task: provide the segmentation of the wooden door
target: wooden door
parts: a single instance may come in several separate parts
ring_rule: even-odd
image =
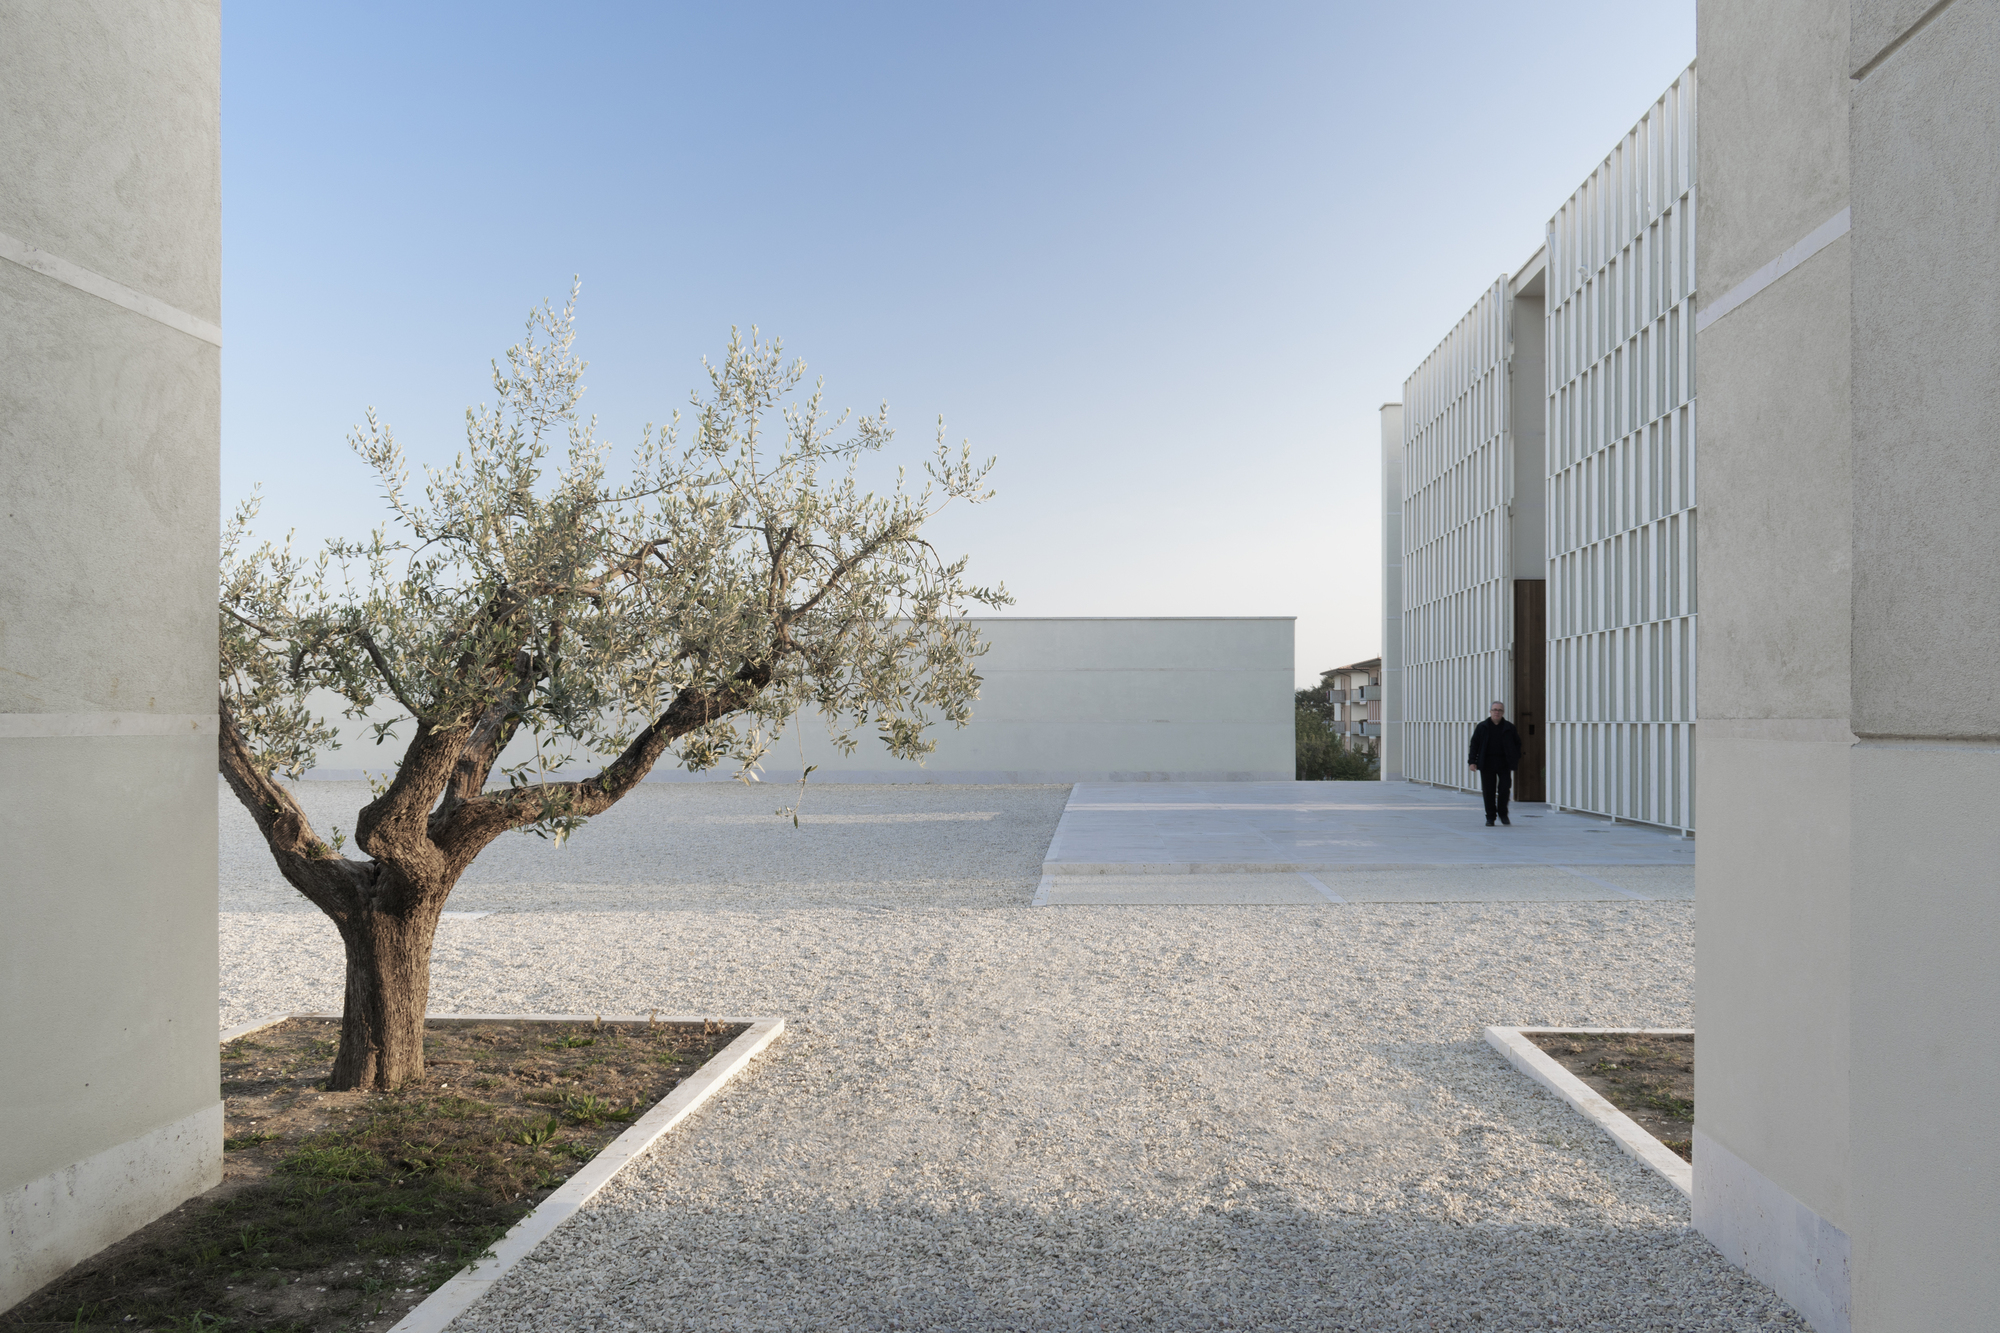
[[[1547,652],[1546,580],[1514,580],[1513,719],[1522,739],[1523,754],[1514,782],[1514,797],[1520,801],[1547,801],[1546,770],[1546,680]]]

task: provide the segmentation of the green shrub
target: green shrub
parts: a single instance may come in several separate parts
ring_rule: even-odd
[[[1298,690],[1295,695],[1295,733],[1296,779],[1301,780],[1374,780],[1380,775],[1374,755],[1344,747],[1341,736],[1332,730],[1331,709],[1317,690]]]

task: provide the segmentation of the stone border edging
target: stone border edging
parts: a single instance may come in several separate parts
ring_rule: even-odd
[[[649,1023],[746,1023],[750,1026],[593,1157],[492,1246],[488,1258],[477,1259],[441,1285],[393,1326],[389,1333],[440,1333],[629,1164],[706,1102],[785,1031],[783,1017],[717,1019],[711,1016],[503,1014],[426,1014],[426,1021],[504,1021]],[[340,1018],[337,1014],[296,1013],[239,1025],[221,1032],[221,1042],[231,1041],[292,1018]]]
[[[1573,1026],[1555,1027],[1517,1027],[1489,1026],[1484,1029],[1486,1040],[1515,1067],[1581,1112],[1617,1142],[1623,1150],[1651,1168],[1691,1199],[1692,1195],[1692,1166],[1529,1040],[1526,1034],[1573,1033],[1589,1035],[1693,1035],[1693,1029],[1646,1029]]]

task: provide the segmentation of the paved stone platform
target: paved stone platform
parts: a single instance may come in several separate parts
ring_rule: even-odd
[[[1522,803],[1513,808],[1514,825],[1487,828],[1479,796],[1404,782],[1295,782],[1287,783],[1076,783],[1044,860],[1043,874],[1314,871],[1333,869],[1506,865],[1694,865],[1694,842],[1675,833]]]
[[[1694,901],[1692,868],[1669,866],[1467,866],[1284,872],[1086,874],[1045,876],[1036,901],[1043,906],[1341,905],[1367,903],[1460,903]]]
[[[1370,902],[1445,902],[1693,900],[1694,842],[1673,832],[1619,823],[1534,803],[1516,803],[1511,826],[1486,827],[1480,797],[1411,783],[1297,782],[1078,784],[1073,788],[1044,859],[1037,905],[1298,905]]]

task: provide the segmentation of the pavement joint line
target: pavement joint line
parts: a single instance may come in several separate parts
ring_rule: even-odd
[[[1484,1029],[1486,1041],[1520,1071],[1585,1115],[1630,1155],[1647,1165],[1691,1199],[1693,1167],[1533,1043],[1528,1034],[1567,1033],[1618,1035],[1693,1036],[1693,1029],[1606,1028],[1577,1026],[1525,1027],[1488,1026]]]
[[[426,1021],[501,1021],[663,1023],[746,1023],[750,1026],[599,1152],[489,1248],[490,1257],[474,1260],[410,1310],[389,1333],[441,1333],[625,1168],[709,1100],[782,1034],[786,1025],[782,1017],[722,1018],[699,1016],[427,1013]],[[219,1039],[225,1043],[293,1018],[338,1018],[335,1014],[295,1013],[248,1022],[222,1031]]]
[[[1630,899],[1638,901],[1653,901],[1648,895],[1644,895],[1597,876],[1586,874],[1566,865],[1558,865],[1552,868],[1612,890]]]
[[[1221,863],[1185,862],[1044,862],[1040,870],[1043,876],[1189,874],[1258,874],[1267,873],[1338,874],[1354,871],[1370,872],[1462,870],[1567,869],[1543,860],[1505,861],[1338,863],[1314,862],[1249,862]],[[1621,868],[1689,865],[1685,859],[1650,862],[1601,862],[1575,861],[1569,863]],[[1626,896],[1640,897],[1628,890],[1619,889]]]
[[[1295,872],[1331,903],[1339,905],[1346,905],[1347,900],[1336,893],[1313,874],[1303,871]]]

